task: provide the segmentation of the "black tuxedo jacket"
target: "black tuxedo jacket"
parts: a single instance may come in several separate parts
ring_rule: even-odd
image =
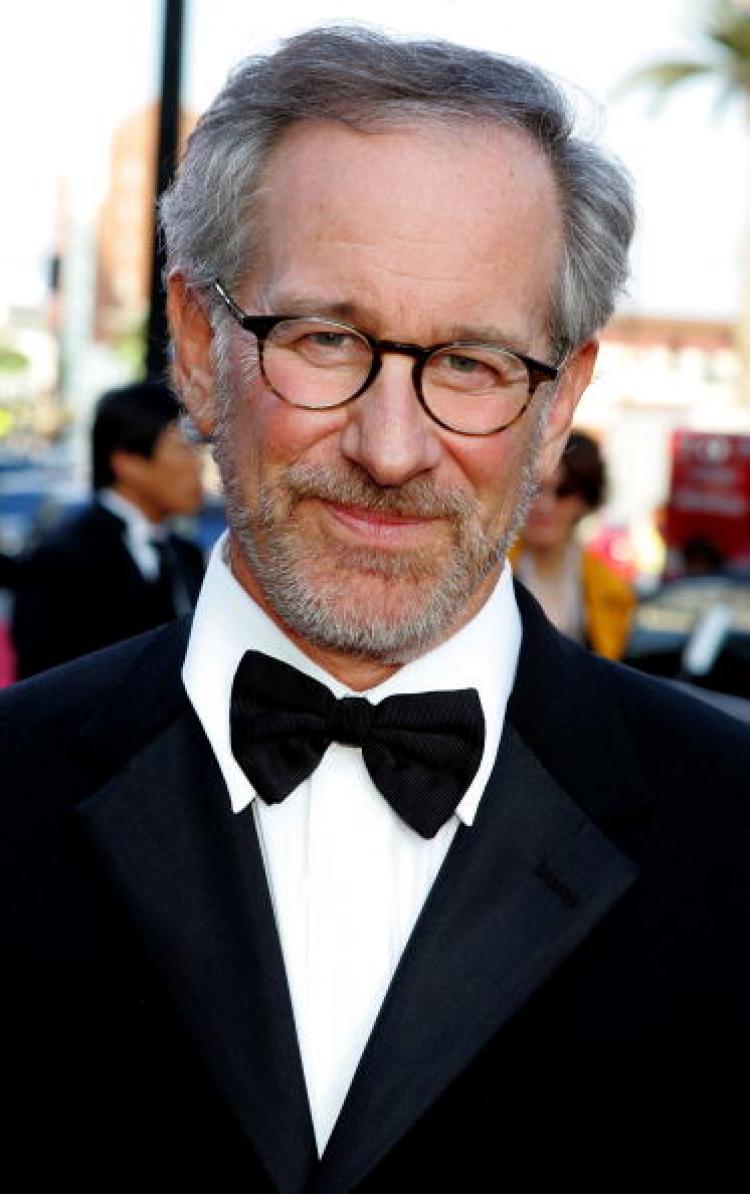
[[[74,1178],[79,1189],[109,1189],[121,1179],[178,1190],[184,1181],[209,1181],[212,1189],[319,1194],[413,1190],[536,1190],[551,1179],[569,1179],[573,1189],[611,1189],[626,1181],[682,1183],[708,1177],[721,1190],[723,1169],[746,1164],[750,923],[748,848],[750,749],[745,728],[656,682],[586,654],[555,633],[522,592],[523,648],[499,756],[473,828],[460,828],[395,975],[326,1153],[317,1160],[284,969],[251,811],[233,816],[218,768],[178,679],[188,629],[179,623],[17,686],[0,700],[5,747],[2,917],[6,919],[2,1000],[5,1159],[18,1152],[29,1180]]]
[[[25,678],[48,668],[141,633],[175,618],[176,611],[170,587],[144,579],[125,544],[125,522],[95,501],[79,513],[53,528],[20,566],[12,623],[12,637],[16,652],[19,678]],[[169,535],[172,555],[190,604],[194,606],[204,573],[201,550],[181,536]]]

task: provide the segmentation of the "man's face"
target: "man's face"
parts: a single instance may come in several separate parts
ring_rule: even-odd
[[[527,415],[505,433],[476,439],[442,429],[420,408],[412,384],[412,360],[387,354],[376,382],[355,403],[326,413],[290,407],[269,390],[258,371],[255,340],[232,324],[207,390],[218,417],[212,427],[228,498],[234,572],[245,587],[292,635],[330,651],[396,663],[420,653],[464,624],[483,604],[495,583],[505,548],[530,493],[537,449],[552,459],[588,370],[586,353],[574,362],[559,389],[546,430],[539,424],[546,386],[541,386]],[[261,259],[234,298],[247,312],[328,315],[356,325],[378,338],[426,345],[456,339],[490,339],[544,361],[550,358],[544,325],[560,247],[560,225],[553,179],[540,153],[519,133],[487,125],[440,131],[429,126],[366,134],[325,122],[293,128],[266,168]],[[188,358],[196,359],[196,343],[179,347],[189,321],[177,313],[176,336],[189,401]]]
[[[522,533],[523,544],[533,552],[552,552],[562,548],[572,539],[577,524],[584,515],[591,511],[581,493],[568,490],[565,484],[566,479],[562,469],[558,469],[551,483],[542,485],[529,511]]]
[[[202,463],[198,450],[184,438],[177,421],[167,424],[157,438],[150,457],[144,457],[134,453],[118,452],[112,462],[118,488],[137,505],[152,522],[159,522],[170,516],[193,514],[200,507],[203,495],[202,478]]]

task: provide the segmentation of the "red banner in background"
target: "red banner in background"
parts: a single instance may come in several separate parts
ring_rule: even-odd
[[[710,544],[724,563],[734,568],[750,569],[750,436],[677,431],[672,439],[672,475],[664,529],[668,555],[668,571],[672,576],[683,572],[683,550],[686,544],[698,542]]]

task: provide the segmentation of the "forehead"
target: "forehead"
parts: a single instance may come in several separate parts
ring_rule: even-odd
[[[500,323],[510,333],[533,338],[544,327],[561,244],[560,221],[555,184],[547,161],[524,133],[490,123],[466,122],[448,127],[424,124],[365,133],[331,122],[312,122],[293,127],[267,164],[260,210],[262,252],[248,285],[270,305],[300,296],[350,305],[372,315],[384,335],[388,323],[409,324],[412,334],[442,335],[447,323]]]

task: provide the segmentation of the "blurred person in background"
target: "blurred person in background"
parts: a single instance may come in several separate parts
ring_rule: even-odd
[[[98,402],[92,432],[94,500],[83,510],[51,529],[24,560],[12,620],[12,638],[16,653],[18,679],[27,677],[174,619],[193,610],[205,567],[199,547],[169,529],[170,517],[195,513],[202,503],[201,460],[196,448],[185,439],[179,423],[180,408],[169,387],[158,381],[146,381],[109,391]]]
[[[576,532],[581,519],[597,510],[603,503],[606,487],[605,465],[598,443],[587,434],[577,431],[570,435],[558,468],[551,481],[542,483],[511,557],[515,574],[537,598],[552,622],[566,635],[608,658],[621,659],[627,643],[635,598],[629,585],[598,556],[584,548],[577,540]]]

